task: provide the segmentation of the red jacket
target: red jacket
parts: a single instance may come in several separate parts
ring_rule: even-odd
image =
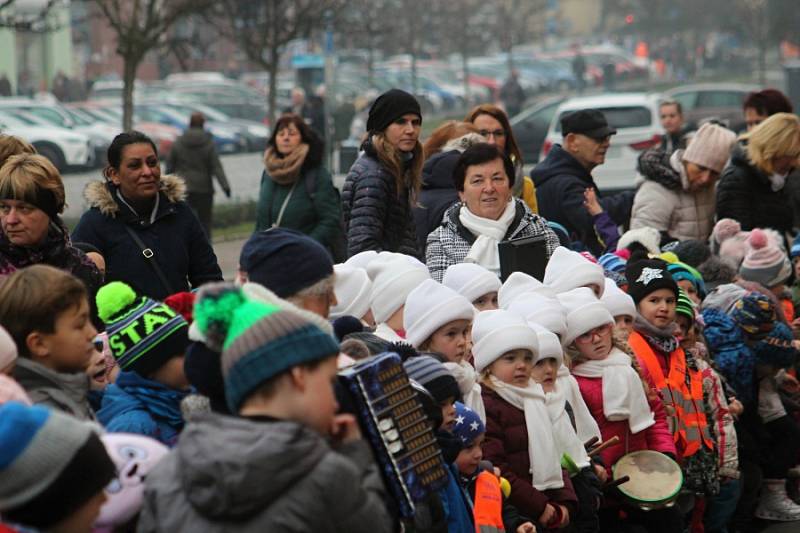
[[[648,401],[651,410],[654,414],[655,424],[646,429],[635,434],[631,433],[629,424],[627,420],[617,421],[608,421],[603,412],[602,378],[588,378],[575,375],[581,394],[593,418],[597,421],[603,441],[618,435],[620,443],[610,447],[601,452],[601,457],[610,475],[611,467],[624,455],[630,452],[648,449],[671,454],[675,457],[676,451],[672,435],[667,424],[665,411],[662,403],[654,390],[648,391]],[[645,380],[650,388],[653,389],[653,381],[646,369],[643,369]]]
[[[502,476],[508,480],[511,486],[510,502],[518,509],[521,514],[535,520],[541,515],[547,503],[554,502],[566,506],[572,518],[575,514],[577,499],[567,472],[563,470],[564,488],[540,491],[533,487],[530,460],[528,449],[528,434],[525,421],[524,412],[508,403],[488,387],[482,387],[482,396],[486,412],[486,433],[482,447],[485,459],[491,462],[501,470]]]

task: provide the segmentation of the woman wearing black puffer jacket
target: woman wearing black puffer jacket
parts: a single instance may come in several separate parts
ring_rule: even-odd
[[[348,257],[367,250],[397,252],[417,257],[421,255],[416,242],[414,220],[411,209],[420,188],[422,161],[422,149],[419,139],[422,118],[419,104],[413,96],[399,89],[391,89],[377,98],[370,109],[367,124],[368,137],[362,146],[363,153],[350,169],[342,191],[343,216],[347,234],[347,253]]]

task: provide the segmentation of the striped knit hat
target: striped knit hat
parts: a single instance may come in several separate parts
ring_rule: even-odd
[[[122,371],[134,371],[145,378],[157,370],[172,358],[184,354],[189,344],[188,333],[188,324],[184,318],[169,306],[146,297],[137,295],[131,287],[124,283],[116,281],[103,286],[97,293],[96,298],[99,318],[105,323],[110,347]]]
[[[695,318],[695,313],[694,304],[683,289],[679,288],[676,306],[676,312],[689,318],[693,323]]]
[[[101,491],[115,475],[115,467],[92,426],[61,413],[38,406],[29,407],[17,402],[10,402],[0,406],[0,512],[5,520],[44,530],[64,519]]]
[[[425,355],[408,358],[403,365],[409,377],[417,382],[424,387],[434,398],[439,404],[451,398],[455,401],[461,401],[461,392],[455,379],[440,361],[431,356]]]
[[[598,259],[598,263],[602,266],[605,271],[611,271],[624,274],[626,263],[625,259],[614,253],[608,253],[601,255]]]
[[[222,352],[221,362],[227,402],[231,412],[236,413],[245,399],[265,382],[296,366],[336,356],[339,352],[338,345],[331,335],[323,331],[308,319],[298,313],[267,303],[247,298],[239,288],[229,283],[206,284],[200,291],[195,306],[194,317],[201,332],[206,335],[208,347]]]

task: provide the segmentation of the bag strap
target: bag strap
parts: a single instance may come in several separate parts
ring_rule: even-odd
[[[147,263],[149,263],[155,272],[161,284],[167,291],[167,295],[171,295],[175,292],[161,269],[154,258],[154,253],[152,249],[146,246],[144,242],[140,238],[127,224],[122,224],[140,250]]]
[[[279,211],[278,216],[275,222],[271,227],[279,227],[283,217],[286,208],[292,196],[296,186],[298,182],[295,182],[292,186],[284,200]]]

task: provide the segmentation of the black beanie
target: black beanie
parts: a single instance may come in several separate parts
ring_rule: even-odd
[[[625,272],[628,283],[628,293],[637,305],[643,299],[649,294],[660,289],[668,289],[674,293],[676,298],[678,297],[678,286],[667,269],[667,263],[661,260],[655,259],[646,259],[627,264]]]
[[[422,118],[420,106],[414,96],[402,90],[393,88],[379,96],[372,105],[369,111],[367,123],[367,131],[371,133],[385,130],[392,122],[406,114],[415,114]]]

